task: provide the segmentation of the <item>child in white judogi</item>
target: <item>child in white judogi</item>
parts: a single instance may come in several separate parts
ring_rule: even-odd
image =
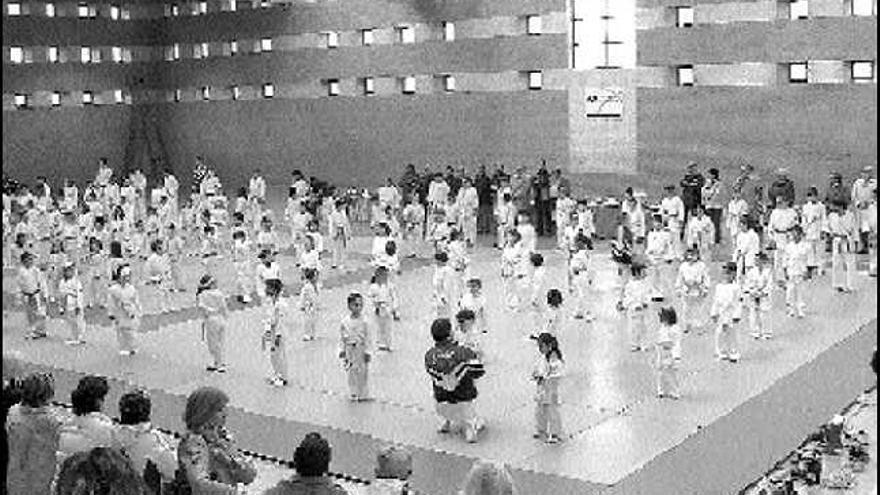
[[[714,243],[715,231],[714,225],[709,217],[705,213],[705,209],[699,204],[695,209],[694,214],[688,221],[685,234],[686,244],[688,248],[695,247],[698,249],[700,259],[710,263]]]
[[[437,318],[449,318],[451,315],[453,300],[454,271],[448,264],[449,258],[445,252],[440,252],[435,255],[435,269],[432,282],[434,306]]]
[[[577,222],[578,230],[585,236],[590,239],[594,237],[596,232],[595,221],[595,215],[587,200],[579,200],[577,207]]]
[[[733,188],[732,197],[727,207],[725,222],[729,237],[732,241],[731,246],[735,251],[735,241],[741,229],[743,218],[748,214],[749,210],[748,202],[743,199],[740,188]]]
[[[126,263],[118,266],[115,272],[115,283],[110,290],[110,316],[116,329],[118,343],[120,349],[119,354],[125,356],[131,356],[136,353],[135,344],[135,332],[139,330],[142,314],[142,308],[137,290],[131,280],[131,269]]]
[[[165,249],[169,265],[169,277],[168,284],[170,292],[185,292],[182,279],[181,264],[185,249],[185,242],[177,228],[175,223],[171,223],[167,226],[166,233]]]
[[[258,251],[267,250],[277,252],[278,248],[278,239],[270,221],[262,221],[261,230],[257,235],[255,240]]]
[[[777,280],[784,280],[784,259],[786,247],[789,239],[789,232],[800,223],[797,211],[793,208],[791,203],[782,197],[778,197],[775,209],[770,214],[767,227],[772,241],[775,246],[775,250],[773,254],[774,268],[774,274]]]
[[[35,258],[33,254],[27,251],[20,255],[21,265],[18,271],[17,278],[19,292],[24,303],[28,329],[26,338],[31,339],[45,338],[47,336],[46,329],[46,299],[47,285],[45,277],[42,272],[34,263]]]
[[[299,260],[299,265],[302,270],[311,269],[316,270],[316,283],[318,283],[320,288],[322,269],[322,264],[320,258],[320,251],[316,244],[318,243],[312,233],[308,233],[305,238],[304,249]]]
[[[675,186],[669,185],[664,188],[665,195],[660,204],[660,212],[664,223],[670,232],[672,251],[676,260],[681,259],[684,251],[681,240],[682,231],[685,218],[685,211],[684,204],[680,197],[675,194]]]
[[[784,252],[784,264],[786,279],[786,303],[788,310],[788,315],[803,318],[806,305],[803,300],[802,285],[807,276],[807,265],[810,249],[810,245],[805,241],[803,230],[797,225],[790,233],[790,238]]]
[[[349,393],[349,399],[355,402],[366,401],[370,400],[368,383],[369,369],[369,364],[371,360],[369,327],[363,315],[364,300],[362,295],[358,293],[353,293],[348,296],[347,301],[349,315],[343,319],[340,327],[341,339],[341,347],[339,356],[343,361],[343,365],[348,377]]]
[[[654,292],[652,299],[661,300],[671,296],[669,289],[672,276],[672,250],[670,232],[664,228],[660,214],[653,217],[652,229],[647,233],[645,255],[648,261],[649,279]]]
[[[774,284],[773,273],[769,258],[764,252],[760,252],[756,257],[755,265],[747,269],[742,279],[744,298],[748,314],[751,336],[756,339],[770,339],[774,335],[767,316],[772,307],[772,291]]]
[[[457,302],[464,291],[464,282],[468,278],[470,261],[467,251],[467,245],[461,232],[457,230],[452,230],[447,248],[447,253],[449,257],[449,264],[453,269],[453,275],[454,275],[451,295],[453,303]]]
[[[571,198],[567,191],[563,190],[560,197],[556,200],[556,209],[555,213],[557,240],[557,244],[558,248],[564,251],[568,251],[568,244],[566,241],[566,234],[567,228],[573,224],[572,220],[577,206],[576,201]]]
[[[517,232],[520,234],[523,245],[527,252],[532,253],[537,251],[537,234],[535,229],[531,222],[531,217],[526,213],[521,213],[518,217],[518,223],[516,227]]]
[[[158,301],[157,308],[159,313],[163,313],[171,311],[170,281],[170,267],[167,256],[164,252],[164,243],[159,239],[152,241],[151,248],[152,252],[145,263],[144,268],[145,283],[152,287],[154,295]]]
[[[674,308],[669,307],[660,309],[659,316],[660,325],[658,329],[656,343],[657,394],[660,399],[667,398],[676,400],[680,398],[678,370],[680,359],[680,350],[676,354],[676,349],[680,349],[681,333],[677,324],[677,315]]]
[[[590,254],[590,240],[586,236],[581,234],[575,240],[576,250],[571,259],[570,268],[572,283],[575,293],[573,315],[575,319],[585,319],[588,323],[594,319],[590,309],[592,280],[590,272],[591,259]]]
[[[501,256],[501,268],[500,273],[502,281],[502,286],[505,303],[509,309],[515,309],[519,303],[516,293],[516,276],[517,268],[521,263],[520,258],[525,255],[521,251],[518,239],[519,235],[514,231],[511,236],[506,237]]]
[[[225,336],[227,327],[228,311],[226,296],[218,287],[216,280],[210,275],[205,275],[201,278],[197,292],[197,302],[202,318],[202,338],[206,343],[213,362],[206,367],[207,371],[222,373],[226,372],[225,353]]]
[[[278,387],[286,386],[288,382],[288,366],[286,350],[286,340],[281,323],[287,312],[287,305],[281,297],[283,285],[279,279],[268,279],[265,283],[265,291],[266,299],[265,303],[266,317],[264,321],[264,332],[262,340],[263,351],[269,350],[271,370],[268,380],[271,385]]]
[[[703,325],[700,315],[703,309],[704,300],[708,293],[710,280],[707,265],[699,258],[699,254],[696,248],[689,248],[686,254],[684,262],[680,265],[676,285],[676,289],[682,301],[682,306],[684,333],[687,333]]]
[[[317,282],[317,272],[312,269],[305,269],[303,272],[303,284],[300,293],[298,306],[302,315],[303,329],[303,341],[313,341],[316,337],[316,331],[318,319],[319,301],[319,296]]]
[[[487,334],[489,329],[488,318],[488,311],[486,299],[482,292],[482,281],[478,278],[471,278],[466,283],[467,289],[458,304],[458,310],[469,310],[473,312],[475,316],[475,322],[474,327],[477,332],[483,334]]]
[[[232,236],[232,260],[236,276],[235,295],[239,301],[246,304],[252,301],[251,294],[255,292],[253,268],[253,252],[250,244],[247,238],[247,234],[242,225],[234,229]]]
[[[280,266],[275,259],[275,254],[270,251],[262,251],[258,256],[260,263],[257,269],[258,284],[265,287],[266,282],[273,279],[282,280]]]
[[[377,350],[389,352],[392,350],[392,328],[393,314],[392,310],[395,306],[394,299],[394,293],[389,283],[389,273],[387,268],[381,266],[376,268],[369,290],[368,295],[373,305],[376,325],[378,333],[377,339],[378,341]]]
[[[646,349],[647,328],[646,315],[651,296],[651,289],[645,278],[645,265],[635,260],[630,267],[632,277],[627,282],[624,288],[622,304],[626,312],[628,328],[631,339],[631,351],[636,352]]]
[[[344,269],[347,246],[351,239],[351,228],[347,214],[345,210],[343,201],[336,202],[333,209],[329,215],[329,224],[328,228],[331,242],[332,257],[331,268],[335,269],[337,268]]]
[[[554,288],[547,291],[545,298],[546,302],[546,311],[543,316],[542,324],[539,328],[539,332],[547,333],[557,338],[560,336],[564,319],[564,309],[563,305],[564,299],[561,291]],[[531,337],[537,338],[539,334],[535,334]]]
[[[731,262],[724,266],[724,280],[716,285],[710,312],[713,322],[717,324],[715,338],[715,357],[721,361],[727,360],[732,363],[738,362],[741,357],[738,346],[738,323],[741,317],[742,295],[742,288],[736,281],[737,266]]]
[[[523,310],[531,313],[533,323],[532,328],[538,328],[543,320],[543,313],[545,309],[546,285],[546,269],[544,266],[544,257],[539,253],[532,253],[529,257],[529,261],[531,266],[526,279],[528,285],[524,288],[522,301],[524,305]]]
[[[827,230],[832,239],[832,274],[831,279],[832,287],[842,293],[849,293],[853,291],[853,276],[855,269],[855,256],[856,244],[858,235],[853,212],[847,208],[845,204],[833,203],[827,219]],[[843,280],[841,280],[841,271],[843,271]]]
[[[810,187],[807,194],[807,202],[802,206],[801,217],[801,226],[804,232],[806,242],[810,247],[807,261],[808,277],[816,273],[821,276],[824,272],[824,258],[825,244],[822,237],[823,232],[825,228],[827,213],[825,205],[818,198],[818,190],[814,187]]]
[[[536,403],[536,432],[534,437],[549,444],[558,444],[562,439],[562,423],[560,408],[562,402],[560,394],[560,382],[564,374],[564,363],[558,340],[555,336],[545,333],[538,336],[537,341],[540,356],[532,373],[532,379],[536,382],[537,388],[535,399]]]
[[[404,208],[402,213],[404,225],[403,232],[403,236],[405,243],[405,254],[411,257],[415,256],[424,251],[423,240],[423,227],[425,220],[425,210],[423,206],[419,204],[417,198],[413,198]]]
[[[62,278],[59,282],[58,293],[61,303],[65,310],[64,317],[71,331],[71,338],[64,342],[69,345],[80,345],[86,343],[83,338],[85,327],[84,313],[83,284],[77,276],[74,262],[69,262],[64,265],[62,274]]]
[[[732,261],[736,263],[738,267],[738,273],[741,277],[751,268],[755,266],[755,258],[761,250],[760,237],[755,228],[755,220],[743,220],[740,231],[735,240],[735,247]]]

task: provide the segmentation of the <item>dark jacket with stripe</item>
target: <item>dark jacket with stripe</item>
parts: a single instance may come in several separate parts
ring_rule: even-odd
[[[438,344],[425,354],[425,365],[428,373],[432,378],[435,401],[452,404],[476,400],[478,394],[474,381],[486,374],[483,365],[474,351],[469,348],[450,341]]]

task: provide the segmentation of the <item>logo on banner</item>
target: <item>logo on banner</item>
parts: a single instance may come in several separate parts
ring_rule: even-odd
[[[587,118],[621,118],[623,115],[624,91],[618,88],[601,88],[599,89],[587,89],[585,93],[586,111]]]

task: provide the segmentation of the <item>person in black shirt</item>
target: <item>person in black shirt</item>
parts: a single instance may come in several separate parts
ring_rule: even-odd
[[[478,217],[477,222],[479,234],[488,234],[494,231],[492,224],[494,196],[492,186],[492,181],[488,175],[485,166],[481,165],[474,181],[478,196],[479,202]]]
[[[535,213],[535,223],[536,231],[539,236],[552,235],[552,225],[551,220],[552,206],[550,196],[550,175],[546,165],[546,161],[542,160],[542,164],[540,168],[533,179],[533,185],[532,190],[534,195]]]
[[[697,163],[690,163],[687,168],[687,172],[680,184],[682,191],[681,197],[685,207],[685,224],[686,226],[690,217],[697,207],[702,205],[702,189],[705,184],[705,179],[703,175],[699,173]]]

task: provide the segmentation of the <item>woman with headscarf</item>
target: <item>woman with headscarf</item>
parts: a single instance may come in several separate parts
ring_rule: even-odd
[[[511,475],[505,467],[497,464],[485,461],[477,461],[467,476],[464,486],[459,495],[515,495],[517,492]]]
[[[192,495],[234,495],[248,493],[244,486],[254,481],[256,474],[254,466],[237,448],[225,428],[229,398],[224,392],[212,387],[201,387],[189,395],[183,417],[187,430],[178,447],[178,458],[180,469],[191,488]]]

